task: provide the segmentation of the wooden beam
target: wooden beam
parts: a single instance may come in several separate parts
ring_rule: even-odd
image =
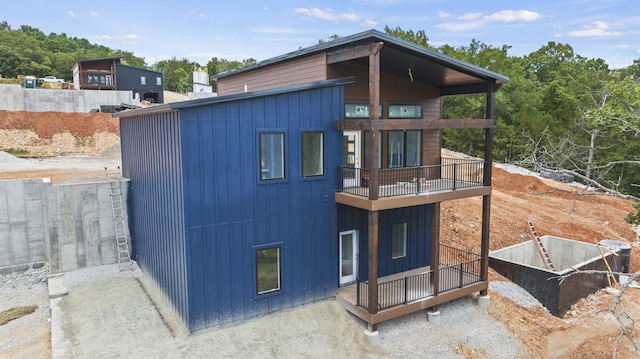
[[[489,257],[490,235],[490,216],[491,196],[489,195],[487,196],[483,196],[482,217],[481,236],[481,279],[484,281],[488,281]],[[487,295],[487,291],[485,290],[481,292],[481,295]]]
[[[488,288],[488,282],[484,281],[485,282],[479,282],[462,288],[449,291],[436,296],[431,297],[404,305],[399,306],[384,310],[372,315],[370,319],[372,324],[376,324],[429,308],[466,296],[473,294],[471,293],[486,291]]]
[[[484,184],[491,186],[493,154],[492,152],[493,146],[493,137],[494,131],[493,126],[485,129],[485,144],[484,157],[485,161],[484,172]],[[489,119],[493,119],[495,116],[495,92],[488,91],[486,95],[486,107],[485,118]]]
[[[434,289],[433,295],[436,296],[439,294],[439,270],[440,258],[439,254],[440,244],[440,202],[431,205],[431,229],[430,233],[431,239],[431,247],[430,245],[431,254],[430,259],[431,261],[429,265],[433,269],[431,273],[431,282]]]
[[[369,94],[370,116],[370,121],[377,120],[380,116],[379,106],[380,102],[380,56],[378,47],[378,51],[369,55]],[[380,154],[378,150],[380,137],[379,132],[373,126],[369,131],[369,150],[366,156],[368,156],[369,170],[369,200],[378,200],[379,182],[379,169],[377,165]]]
[[[365,57],[372,55],[378,54],[383,44],[382,42],[369,43],[371,44],[351,46],[346,48],[341,48],[333,51],[327,52],[327,64],[331,64]]]
[[[369,211],[368,214],[368,302],[367,304],[369,313],[373,314],[377,313],[378,307],[378,288],[377,284],[378,274],[378,243],[379,211]]]
[[[365,119],[359,120],[353,119],[337,120],[334,125],[337,130],[365,130],[369,131],[392,130],[423,130],[446,129],[482,129],[493,128],[494,124],[494,119],[462,119],[452,120],[436,119],[432,120],[422,119],[407,119],[379,120]]]
[[[481,267],[481,279],[488,282],[488,267],[489,257],[490,235],[490,209],[491,195],[483,196],[481,239],[481,256],[482,260]],[[492,151],[493,145],[493,128],[487,128],[485,131],[485,151],[484,156],[485,160],[484,173],[484,184],[490,186],[491,184],[493,155]],[[486,95],[486,107],[485,118],[494,118],[495,114],[495,92],[489,90]],[[487,291],[483,290],[480,295],[487,295]]]
[[[335,199],[336,203],[344,204],[349,206],[363,209],[369,211],[377,211],[397,208],[401,208],[435,203],[452,200],[490,195],[492,191],[491,186],[480,186],[447,191],[423,193],[418,195],[414,194],[392,197],[387,197],[376,200],[370,200],[366,197],[354,195],[344,192],[339,192],[335,193]]]

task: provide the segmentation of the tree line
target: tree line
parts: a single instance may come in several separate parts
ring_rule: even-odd
[[[530,54],[523,56],[509,56],[510,45],[495,47],[473,39],[468,46],[431,46],[424,30],[415,31],[387,27],[383,30],[389,34],[509,77],[510,81],[497,92],[493,152],[496,161],[521,165],[533,170],[557,171],[570,174],[588,186],[638,200],[640,194],[640,58],[626,68],[610,69],[603,59],[582,57],[568,44],[549,42]],[[132,52],[111,49],[84,39],[53,33],[46,35],[38,29],[25,25],[13,30],[5,20],[0,25],[0,74],[6,78],[14,78],[18,75],[33,75],[39,77],[50,75],[62,78],[72,78],[71,69],[76,60],[95,58],[122,56],[128,65],[156,70],[163,73],[165,90],[187,92],[192,88],[192,74],[195,68],[204,68],[212,75],[255,63],[253,58],[237,61],[214,57],[204,65],[185,59],[174,58],[147,65],[144,58],[134,56]],[[443,118],[484,118],[485,95],[473,95],[444,97],[442,108]],[[444,130],[443,147],[475,156],[481,156],[484,150],[484,133],[480,130]],[[336,40],[338,36],[334,35],[318,43]]]

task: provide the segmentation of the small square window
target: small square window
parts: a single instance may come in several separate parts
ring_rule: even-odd
[[[410,118],[417,119],[422,117],[421,109],[421,105],[389,105],[388,110],[388,114],[389,118]]]
[[[301,146],[302,148],[302,176],[307,177],[320,176],[324,175],[323,160],[324,162],[323,145],[323,132],[302,132]]]
[[[260,180],[268,180],[285,179],[284,140],[284,132],[264,132],[259,134],[260,164]]]
[[[141,76],[140,80],[140,84],[142,85],[146,85],[146,78],[145,76]]]
[[[407,222],[392,224],[392,259],[398,259],[403,258],[407,256]]]
[[[275,292],[281,290],[281,251],[279,246],[256,250],[256,285],[257,295],[260,295]]]
[[[161,86],[162,84],[162,78],[160,77],[156,77],[156,84],[157,86]]]

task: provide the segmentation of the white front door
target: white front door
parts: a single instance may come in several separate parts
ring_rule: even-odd
[[[340,241],[339,245],[340,249],[340,285],[351,283],[356,281],[357,271],[358,246],[357,233],[354,229],[349,231],[340,232]]]
[[[344,188],[359,186],[360,179],[360,175],[359,171],[360,167],[360,131],[344,131],[343,136],[343,140],[344,148],[343,152],[344,156],[343,162],[344,166],[343,177],[343,184]]]

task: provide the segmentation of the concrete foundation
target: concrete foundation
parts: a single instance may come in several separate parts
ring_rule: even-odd
[[[33,89],[26,89],[19,85],[14,85],[0,84],[0,110],[17,111],[43,112],[47,111],[64,112],[88,112],[92,109],[100,109],[100,105],[117,105],[124,103],[136,105],[140,104],[139,99],[134,99],[132,91],[106,91],[84,90],[62,90],[37,88]]]
[[[51,273],[58,273],[85,267],[97,266],[116,263],[117,257],[112,209],[108,182],[55,185],[44,179],[31,179],[27,180],[0,181],[0,273],[8,273],[41,267],[48,261]],[[126,212],[126,198],[128,182],[122,182],[123,204]]]
[[[427,319],[430,323],[434,325],[439,326],[441,323],[440,311],[439,310],[433,311],[427,310]]]
[[[482,311],[487,312],[490,304],[490,296],[488,295],[484,295],[486,296],[478,296],[477,301],[479,307]]]
[[[552,236],[543,236],[541,239],[556,270],[552,271],[546,268],[538,252],[534,241],[529,241],[494,251],[490,253],[489,264],[492,268],[529,292],[545,306],[553,315],[561,316],[577,301],[607,286],[606,274],[582,273],[567,275],[577,271],[607,271],[606,265],[596,245]],[[607,251],[606,256],[607,260],[611,262],[612,253]],[[559,282],[564,275],[564,281]]]

